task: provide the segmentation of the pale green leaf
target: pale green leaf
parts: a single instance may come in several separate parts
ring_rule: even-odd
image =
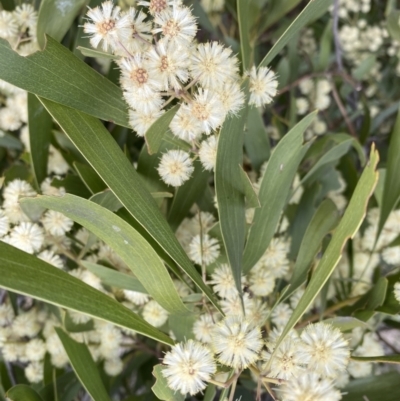
[[[257,208],[261,206],[258,197],[257,193],[256,193],[252,183],[251,182],[249,177],[243,169],[243,168],[240,164],[239,166],[239,170],[242,182],[243,188],[243,192],[247,201],[247,204],[249,208]]]
[[[58,0],[42,0],[39,9],[37,25],[37,38],[39,46],[43,48],[46,41],[45,34],[47,34],[59,42],[61,41],[71,26],[75,18],[81,10],[86,4],[87,0],[76,0],[72,1]]]
[[[323,320],[323,323],[329,324],[339,329],[343,332],[350,331],[358,327],[367,328],[368,326],[365,322],[350,316],[339,316],[334,318]]]
[[[351,380],[347,386],[342,391],[343,394],[342,401],[398,401],[399,399],[398,389],[399,389],[400,374],[397,372],[392,371],[392,372],[381,374],[383,375],[370,376],[359,379]]]
[[[119,57],[115,55],[110,53],[106,53],[101,51],[90,48],[82,47],[83,46],[78,46],[77,49],[78,50],[86,57],[97,58],[116,59]]]
[[[250,34],[249,36],[251,22],[249,12],[249,0],[237,0],[237,11],[239,26],[240,39],[241,51],[242,65],[244,71],[248,70],[252,64],[252,50],[250,42]]]
[[[76,278],[56,268],[37,258],[1,241],[0,243],[0,287],[47,302],[54,305],[86,314],[92,317],[111,322],[118,326],[132,330],[168,345],[173,345],[173,341],[169,337],[152,326],[139,316],[113,299]]]
[[[303,157],[308,145],[303,145],[303,134],[315,117],[318,112],[313,112],[307,116],[289,131],[277,145],[272,153],[262,180],[258,196],[261,206],[260,208],[256,209],[243,257],[244,272],[246,273],[255,265],[265,252],[274,234],[283,210],[288,199],[293,180],[300,162]]]
[[[218,207],[219,219],[224,245],[237,289],[241,294],[242,257],[245,240],[245,207],[243,185],[242,180],[237,179],[240,175],[240,166],[243,162],[243,142],[244,128],[247,116],[247,108],[245,107],[236,115],[227,117],[221,128],[218,140],[216,164],[215,169],[215,188]]]
[[[73,165],[76,171],[85,185],[92,194],[96,194],[105,191],[107,187],[91,166],[78,162],[74,162]]]
[[[12,49],[6,40],[0,38],[0,79],[46,99],[71,107],[106,121],[112,121],[116,124],[129,127],[127,106],[124,101],[121,89],[75,56],[66,48],[50,37],[47,37],[47,43],[45,49],[26,57],[21,56]]]
[[[271,152],[269,138],[264,125],[261,112],[255,107],[249,107],[244,140],[246,152],[251,161],[253,168],[258,171],[264,162],[268,160]]]
[[[184,314],[188,311],[182,302],[173,283],[171,277],[163,263],[155,251],[141,235],[130,225],[118,216],[100,205],[67,193],[64,197],[40,196],[33,198],[24,198],[21,203],[33,203],[49,209],[58,211],[84,227],[110,246],[132,271],[147,291],[163,308],[172,313]]]
[[[208,180],[210,176],[210,172],[203,169],[202,165],[197,159],[194,163],[194,172],[189,180],[175,190],[175,194],[168,215],[168,221],[172,228],[176,229],[182,221],[187,215],[193,205],[200,197],[204,192],[206,188]]]
[[[170,315],[168,319],[169,328],[174,334],[178,342],[179,341],[186,341],[190,339],[194,339],[193,326],[198,317],[198,315],[194,312],[191,314],[183,317],[178,315]]]
[[[52,118],[35,95],[28,93],[28,119],[29,137],[30,155],[32,167],[37,187],[40,188],[40,184],[47,176],[47,172],[48,152],[51,139],[51,134],[53,123]]]
[[[301,318],[317,296],[331,275],[334,269],[340,261],[344,247],[348,240],[356,234],[365,216],[368,201],[373,192],[378,178],[378,174],[376,168],[379,158],[378,153],[373,145],[371,149],[370,159],[362,174],[347,208],[344,215],[334,233],[331,240],[310,281],[302,297],[297,305],[277,342],[275,350],[287,334]]]
[[[382,199],[382,205],[380,213],[380,218],[378,227],[377,238],[378,238],[390,214],[399,202],[400,196],[400,182],[399,178],[400,164],[400,112],[399,110],[397,117],[391,136],[390,142],[388,148],[388,153],[386,169],[386,174],[384,183],[384,187]]]
[[[72,367],[76,375],[83,386],[94,401],[110,401],[110,398],[104,385],[97,367],[86,344],[80,343],[74,340],[60,328],[56,327],[55,330],[63,345],[64,349],[67,354]]]
[[[379,363],[400,364],[400,355],[384,355],[380,356],[364,357],[355,356],[351,356],[351,359],[358,362],[364,362],[369,363],[367,362]]]
[[[42,401],[42,399],[35,390],[33,390],[30,386],[23,384],[17,384],[17,385],[11,388],[6,394],[8,400],[13,401]]]
[[[387,18],[387,28],[390,35],[394,40],[399,41],[400,41],[400,26],[399,22],[400,16],[400,10],[391,10]]]
[[[144,293],[147,293],[146,289],[142,285],[139,280],[132,276],[104,266],[90,262],[86,261],[82,261],[83,266],[100,278],[104,284],[118,288]]]
[[[46,108],[97,173],[111,190],[135,220],[185,272],[204,293],[211,302],[218,308],[218,304],[209,287],[203,282],[201,277],[190,261],[187,255],[173,233],[167,222],[155,203],[153,198],[144,185],[142,180],[122,151],[100,121],[78,111],[47,100],[41,99]]]
[[[166,401],[182,401],[186,398],[178,391],[175,391],[169,388],[167,384],[167,379],[163,376],[162,372],[165,367],[159,364],[154,366],[153,371],[153,375],[156,379],[155,383],[152,387],[153,392],[159,400]]]
[[[287,29],[274,45],[264,58],[259,65],[259,67],[267,67],[270,63],[280,52],[286,45],[290,41],[312,20],[323,15],[327,11],[329,7],[332,3],[332,0],[312,0],[308,4]]]
[[[10,134],[6,133],[3,133],[1,130],[0,135],[0,147],[8,148],[9,149],[22,150],[23,146],[21,142],[16,138]]]
[[[308,272],[312,262],[322,244],[323,238],[337,225],[339,218],[339,213],[334,203],[329,199],[325,199],[320,205],[311,220],[307,228],[303,238],[290,281],[290,288],[287,294],[288,297],[306,281]]]
[[[171,108],[160,117],[153,123],[145,134],[145,138],[149,154],[153,154],[158,152],[164,136],[169,130],[169,126],[172,120],[179,109],[179,105],[175,105],[175,106]]]

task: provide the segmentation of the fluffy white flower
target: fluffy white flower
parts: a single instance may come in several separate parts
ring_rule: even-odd
[[[259,268],[255,268],[250,272],[249,279],[250,286],[249,288],[255,295],[260,296],[266,296],[270,294],[273,290],[275,286],[275,277],[272,272],[264,267]]]
[[[35,252],[40,250],[44,240],[43,230],[36,224],[27,222],[23,222],[19,225],[14,227],[11,232],[10,237],[9,243],[15,247],[24,251],[31,254]]]
[[[214,170],[216,163],[217,149],[218,143],[218,139],[215,135],[211,135],[211,136],[204,140],[200,143],[199,156],[202,165],[205,169],[210,171]]]
[[[169,185],[176,187],[180,186],[189,179],[194,169],[192,162],[190,158],[190,154],[184,151],[180,150],[171,150],[166,153],[164,153],[157,169],[159,174],[163,181]]]
[[[12,307],[11,304],[5,303],[4,303],[0,305],[0,326],[6,326],[12,323],[12,321],[14,317],[14,312]]]
[[[195,139],[201,135],[202,131],[202,126],[200,121],[196,118],[195,118],[190,109],[189,105],[183,103],[173,118],[171,122],[169,127],[174,135],[183,140],[189,142]]]
[[[173,6],[175,4],[179,4],[180,0],[152,0],[148,1],[139,1],[138,4],[143,6],[148,7],[150,14],[154,15],[162,12],[168,9],[169,6]]]
[[[206,383],[216,371],[216,366],[211,353],[208,348],[197,342],[190,340],[185,343],[180,343],[174,346],[165,356],[163,360],[163,364],[168,366],[162,370],[163,376],[167,378],[168,385],[172,390],[179,391],[184,395],[188,394],[193,395],[206,388]]]
[[[67,173],[69,169],[69,165],[68,164],[65,160],[60,151],[54,147],[55,146],[50,145],[49,152],[49,157],[48,161],[47,170],[48,174],[52,174],[53,173],[59,175],[63,175]]]
[[[400,282],[396,282],[398,283],[395,283],[394,288],[394,293],[395,297],[399,303],[400,301]]]
[[[236,57],[232,55],[232,50],[214,41],[213,42],[202,43],[197,46],[196,50],[192,53],[190,69],[192,79],[198,80],[200,84],[205,88],[214,90],[226,83],[235,79],[238,73],[238,61]]]
[[[193,328],[193,332],[195,336],[196,340],[209,345],[212,341],[212,334],[215,324],[216,320],[215,316],[209,314],[205,314],[200,316],[198,320],[194,323]]]
[[[36,362],[42,360],[47,350],[46,345],[43,340],[36,338],[31,340],[26,344],[26,346],[25,353],[26,357],[29,361]]]
[[[237,291],[234,279],[231,268],[228,264],[223,264],[215,269],[211,276],[212,280],[210,282],[213,286],[214,292],[218,294],[222,298],[230,298],[237,295]]]
[[[106,359],[104,363],[104,369],[105,371],[108,375],[113,377],[119,375],[123,370],[123,365],[124,367],[122,360],[119,358],[114,358],[112,359]]]
[[[279,391],[282,395],[282,401],[303,401],[307,400],[312,401],[339,401],[342,397],[340,392],[334,388],[332,382],[324,379],[320,379],[317,373],[304,373],[287,381],[280,387]]]
[[[41,220],[45,230],[52,235],[57,236],[62,236],[66,234],[66,233],[70,231],[73,225],[73,221],[61,213],[53,210],[48,210],[44,215]]]
[[[6,39],[10,38],[14,38],[18,33],[18,25],[16,20],[12,13],[7,11],[0,11],[0,37]]]
[[[215,91],[224,109],[224,112],[228,115],[236,115],[243,106],[245,100],[245,96],[241,90],[240,86],[237,82],[231,81],[233,82],[225,82],[222,86],[218,87]]]
[[[189,109],[192,114],[199,122],[201,126],[203,132],[204,132],[208,135],[214,130],[220,127],[224,120],[226,115],[222,104],[217,95],[213,92],[199,88],[198,92],[195,96],[193,101],[189,105]]]
[[[280,304],[276,306],[273,310],[271,314],[271,319],[274,324],[279,328],[283,327],[287,323],[291,316],[293,311],[292,310],[288,304],[284,303],[280,303]]]
[[[131,302],[136,305],[142,305],[146,304],[149,300],[149,295],[147,294],[135,291],[127,290],[123,290],[123,291],[125,298]]]
[[[14,320],[12,324],[12,332],[15,336],[20,337],[35,337],[40,330],[41,326],[37,319],[37,315],[36,310],[32,309],[31,311],[19,314]]]
[[[218,257],[220,253],[220,246],[217,239],[211,237],[207,234],[201,236],[197,235],[191,240],[189,247],[189,257],[196,263],[200,265],[209,265],[215,261]]]
[[[43,363],[33,362],[26,367],[24,372],[26,377],[30,383],[38,383],[42,381],[43,379]]]
[[[382,255],[382,257],[386,263],[393,265],[399,265],[400,263],[400,246],[392,246],[394,247],[389,247],[383,250]]]
[[[38,16],[37,13],[32,5],[24,3],[16,7],[13,13],[15,18],[20,26],[24,28],[29,28],[33,31],[35,27],[36,28]],[[29,32],[32,35],[34,35],[34,32]]]
[[[175,3],[171,8],[167,9],[160,13],[157,13],[154,18],[154,22],[157,27],[152,30],[153,34],[161,33],[163,40],[171,41],[177,45],[186,46],[192,41],[197,31],[197,27],[195,19],[188,7],[182,6]]]
[[[160,116],[164,114],[165,110],[160,110],[152,111],[145,113],[135,110],[130,110],[129,115],[130,119],[129,120],[131,127],[136,131],[137,135],[143,137],[151,126]]]
[[[174,42],[160,42],[147,53],[145,54],[148,59],[149,73],[155,76],[160,83],[160,90],[167,90],[170,88],[178,90],[181,89],[181,83],[185,83],[188,79],[189,75],[188,73],[189,61],[190,56],[186,48],[177,46]]]
[[[3,107],[0,111],[0,128],[6,131],[13,131],[17,130],[21,127],[22,123],[22,120],[21,120],[19,111],[17,109],[9,107]]]
[[[303,343],[300,351],[303,361],[308,364],[309,369],[327,377],[335,377],[341,372],[345,370],[350,358],[350,353],[348,343],[344,338],[340,330],[328,324],[322,323],[317,323],[306,327],[301,334],[301,339]]]
[[[118,33],[121,29],[125,29],[129,28],[129,18],[120,18],[120,8],[113,5],[112,1],[104,1],[101,6],[90,9],[87,13],[88,19],[93,21],[84,23],[84,32],[90,34],[90,43],[95,48],[97,48],[101,41],[103,51],[107,51],[109,48],[114,49],[118,47]]]
[[[44,261],[60,269],[64,268],[64,263],[59,255],[57,255],[53,252],[48,250],[45,250],[36,256]]]
[[[260,329],[251,325],[245,318],[238,316],[229,316],[216,325],[213,334],[213,340],[212,345],[214,350],[218,357],[218,359],[221,363],[236,369],[241,369],[245,368],[256,361],[263,344]]]
[[[155,327],[160,327],[167,321],[168,317],[168,312],[157,303],[156,301],[152,300],[146,304],[143,310],[143,318],[149,323]]]
[[[3,210],[1,208],[0,210],[0,238],[7,234],[9,230],[10,226],[9,224],[9,220],[7,216]]]
[[[273,99],[277,93],[278,82],[275,73],[270,69],[266,67],[260,67],[257,71],[256,67],[252,67],[250,74],[250,99],[249,104],[254,105],[258,107],[262,107],[263,105],[271,103]]]

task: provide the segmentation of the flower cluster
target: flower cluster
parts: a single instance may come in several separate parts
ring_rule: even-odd
[[[174,136],[193,145],[192,154],[185,150],[169,150],[163,154],[158,169],[159,174],[163,181],[169,185],[176,187],[180,186],[189,179],[193,171],[193,159],[198,156],[204,168],[210,171],[215,167],[218,132],[226,117],[237,114],[246,101],[244,93],[241,88],[243,79],[239,74],[239,60],[230,49],[217,42],[197,43],[195,39],[198,28],[191,9],[182,4],[181,0],[157,1],[152,0],[138,3],[144,6],[145,11],[132,8],[122,13],[110,0],[87,12],[88,21],[84,26],[84,31],[90,35],[90,41],[93,47],[101,46],[104,51],[110,51],[117,57],[116,61],[121,71],[121,86],[124,92],[124,97],[130,109],[130,124],[139,136],[144,136],[153,123],[166,112],[166,106],[173,102],[178,104],[179,108],[172,118],[169,127]],[[259,107],[271,103],[277,92],[277,82],[275,72],[263,66],[257,70],[254,66],[249,73],[250,104]]]

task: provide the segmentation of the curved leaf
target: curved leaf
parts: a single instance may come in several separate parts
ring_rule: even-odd
[[[243,162],[243,143],[244,127],[247,115],[247,106],[238,113],[238,115],[227,117],[222,126],[218,139],[217,154],[215,170],[215,188],[218,207],[219,219],[224,245],[237,289],[241,294],[242,257],[245,240],[245,211],[244,190],[241,178],[240,167]]]
[[[153,392],[159,400],[166,401],[183,401],[185,398],[181,393],[173,390],[168,387],[167,383],[167,379],[163,376],[162,371],[165,368],[160,364],[154,366],[153,371],[153,375],[156,379],[156,381],[152,388]]]
[[[249,0],[237,0],[237,12],[239,25],[240,39],[241,50],[242,66],[243,70],[245,71],[249,69],[252,63],[252,51],[250,41],[249,33],[250,29]]]
[[[170,275],[159,256],[142,236],[130,225],[118,216],[107,209],[95,203],[73,195],[67,194],[63,197],[41,196],[30,198],[21,199],[21,204],[35,204],[49,209],[58,211],[86,228],[111,247],[127,265],[152,297],[165,309],[172,313],[184,313],[188,312],[177,292]]]
[[[38,394],[37,392],[27,385],[22,384],[18,384],[10,389],[7,393],[6,395],[8,400],[13,401],[42,401],[42,399]]]
[[[0,243],[0,287],[38,299],[68,309],[86,314],[93,317],[113,323],[121,327],[129,329],[168,345],[173,345],[173,341],[166,335],[147,323],[144,319],[106,295],[65,272],[58,269],[37,258],[1,241]]]
[[[323,238],[335,227],[338,222],[339,217],[339,213],[334,203],[330,199],[326,199],[321,204],[310,221],[303,238],[293,271],[288,292],[284,297],[289,297],[293,292],[303,284],[306,280],[309,268],[322,243]]]
[[[99,277],[104,284],[115,287],[143,293],[147,293],[146,289],[143,286],[140,281],[130,275],[117,271],[107,267],[86,261],[82,261],[83,266]]]
[[[48,152],[51,139],[51,132],[53,124],[52,118],[35,95],[28,93],[28,120],[29,134],[30,156],[34,175],[37,186],[39,189],[41,183],[47,176],[47,172]]]
[[[384,185],[380,218],[378,227],[377,238],[378,238],[385,224],[387,219],[400,200],[400,182],[399,178],[400,164],[400,155],[399,151],[400,147],[400,110],[399,110],[393,130],[388,148],[388,155]]]
[[[131,215],[164,250],[186,273],[214,305],[219,308],[218,304],[212,293],[190,261],[150,194],[145,188],[142,180],[117,144],[99,120],[77,111],[47,100],[40,99],[46,108],[86,159]]]
[[[400,364],[400,355],[385,355],[381,356],[363,357],[355,356],[351,356],[351,359],[358,362],[366,362],[381,363]]]
[[[277,342],[276,348],[302,316],[317,296],[341,259],[343,249],[349,238],[353,238],[360,226],[365,216],[368,201],[374,190],[378,177],[376,168],[379,158],[379,154],[372,145],[369,163],[362,174],[343,217],[333,235],[331,240],[310,281],[302,297],[296,307]]]
[[[303,134],[318,112],[315,111],[307,116],[289,131],[278,144],[272,153],[259,190],[259,200],[262,206],[256,209],[243,257],[244,272],[247,272],[255,265],[265,252],[274,234],[287,199],[299,164],[304,155],[308,145],[303,145]]]
[[[47,35],[47,43],[45,49],[26,57],[21,56],[12,49],[7,41],[0,39],[0,79],[46,99],[77,109],[106,121],[112,121],[116,124],[129,127],[126,102],[124,102],[121,89],[108,80],[75,56],[67,49]]]
[[[332,0],[312,0],[308,4],[283,34],[277,41],[258,66],[263,66],[265,67],[269,65],[271,61],[275,58],[291,39],[295,37],[300,31],[304,27],[312,20],[319,17],[324,14],[332,3]]]
[[[53,38],[60,42],[68,31],[78,13],[86,4],[87,0],[76,0],[72,1],[58,0],[41,0],[38,16],[37,27],[37,39],[40,47],[43,48],[46,41],[45,34],[47,34]]]
[[[110,398],[102,381],[97,367],[87,346],[74,340],[60,328],[56,326],[55,330],[62,343],[74,371],[80,382],[94,401],[110,401]]]

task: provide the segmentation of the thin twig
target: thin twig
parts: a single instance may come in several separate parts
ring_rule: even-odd
[[[332,81],[331,80],[332,93],[336,103],[344,119],[350,133],[353,137],[357,138],[356,130],[355,129],[350,119],[346,109],[341,99],[334,82]]]

